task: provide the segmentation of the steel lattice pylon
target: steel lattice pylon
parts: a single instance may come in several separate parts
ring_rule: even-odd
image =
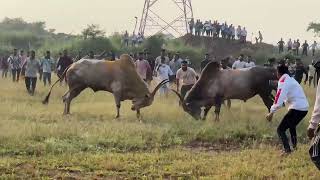
[[[193,13],[191,0],[145,0],[144,6],[141,17],[140,21],[139,32],[145,36],[150,36],[159,33],[168,34],[177,37],[182,36],[189,32],[188,23],[193,17]],[[175,12],[176,14],[171,17],[168,15],[168,12],[171,13]],[[169,3],[173,6],[170,8]],[[166,9],[162,8],[166,5]],[[167,13],[165,16],[163,13]]]

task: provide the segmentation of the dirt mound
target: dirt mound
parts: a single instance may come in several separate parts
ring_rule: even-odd
[[[246,54],[250,54],[255,52],[260,49],[263,50],[268,51],[272,51],[273,49],[273,45],[268,44],[264,43],[258,44],[253,44],[250,42],[244,43],[240,43],[240,41],[236,40],[229,40],[218,38],[206,37],[202,37],[194,36],[189,34],[182,37],[181,38],[186,44],[187,45],[194,47],[200,47],[205,49],[211,56],[211,57],[215,57],[219,59],[223,58],[227,56],[234,56],[234,57],[239,55],[242,53]],[[246,52],[250,52],[251,53],[246,53]]]

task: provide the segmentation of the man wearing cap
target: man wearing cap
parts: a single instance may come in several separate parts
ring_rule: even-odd
[[[147,78],[148,72],[152,71],[151,70],[151,68],[147,60],[145,60],[143,56],[145,55],[143,54],[145,53],[141,52],[140,51],[138,59],[135,63],[136,69],[140,77],[146,82],[147,82]]]
[[[189,67],[188,66],[188,62],[186,61],[182,61],[181,66],[181,67],[177,72],[176,77],[177,91],[179,91],[180,83],[181,80],[181,96],[184,98],[186,94],[193,86],[198,78],[197,74],[196,74],[195,70]]]
[[[210,61],[209,58],[209,54],[207,53],[205,54],[205,58],[201,63],[201,73],[203,70]]]

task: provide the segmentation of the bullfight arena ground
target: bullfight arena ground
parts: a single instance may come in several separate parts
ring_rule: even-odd
[[[311,112],[298,127],[299,143],[298,150],[291,154],[289,158],[280,156],[281,147],[276,134],[276,129],[280,119],[286,111],[285,107],[275,116],[273,122],[269,123],[265,119],[267,111],[259,97],[252,99],[247,102],[233,101],[231,111],[223,107],[220,122],[213,122],[212,111],[206,121],[195,121],[179,107],[177,97],[170,93],[169,99],[156,98],[153,105],[142,110],[143,123],[139,123],[134,112],[130,110],[131,102],[122,103],[120,119],[114,120],[116,110],[114,100],[111,94],[104,92],[95,93],[87,89],[71,103],[71,116],[62,116],[64,106],[61,97],[68,88],[58,86],[54,89],[49,105],[45,106],[41,103],[49,88],[39,82],[35,96],[31,97],[26,92],[23,81],[14,84],[8,79],[0,79],[0,178],[8,179],[122,179],[126,178],[149,179],[249,179],[320,179],[320,175],[309,158],[306,131]],[[313,108],[315,93],[315,89],[304,86],[310,103]]]

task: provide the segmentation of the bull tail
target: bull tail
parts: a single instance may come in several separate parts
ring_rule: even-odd
[[[65,70],[63,73],[59,78],[51,87],[47,95],[43,101],[42,100],[42,104],[47,105],[49,102],[50,96],[54,86],[59,82],[65,78],[67,70],[69,69],[71,65],[69,65]]]

